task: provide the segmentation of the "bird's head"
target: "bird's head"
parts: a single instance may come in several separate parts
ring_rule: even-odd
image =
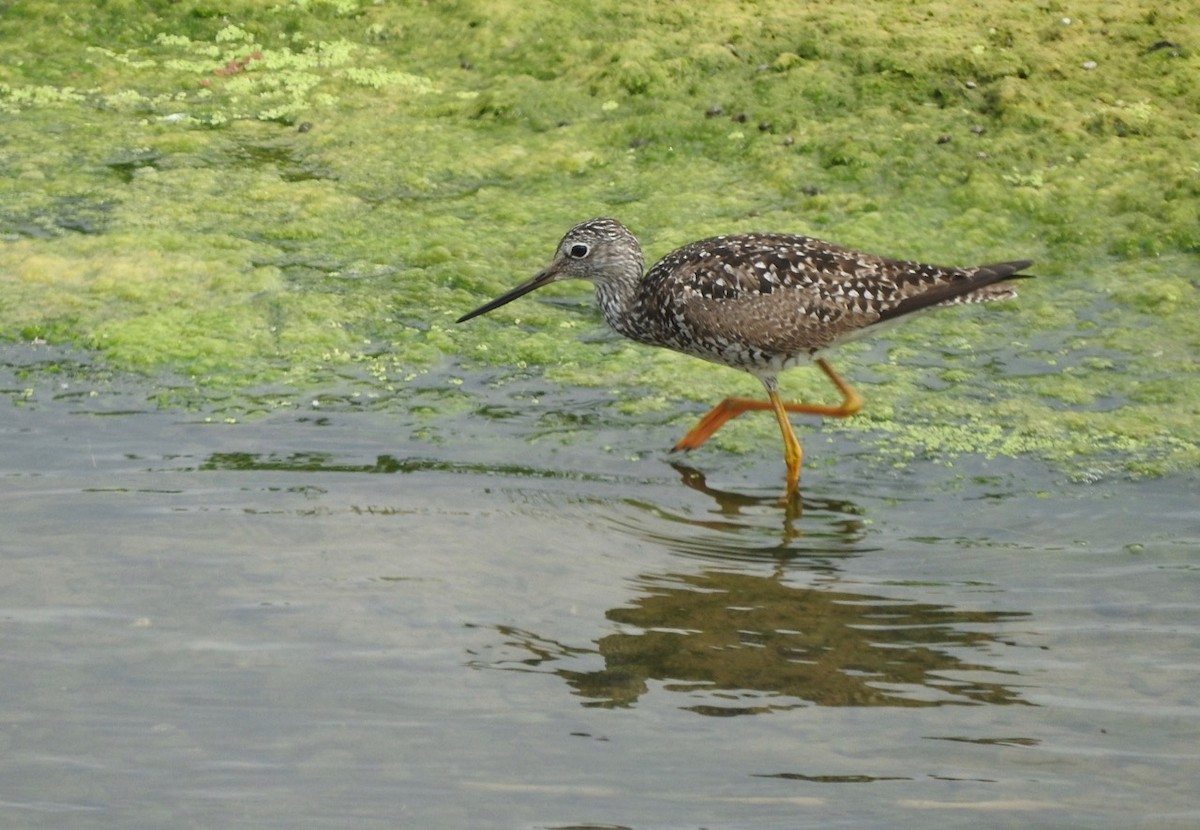
[[[598,218],[575,225],[562,237],[552,261],[533,277],[504,294],[459,318],[460,323],[491,311],[543,286],[559,281],[571,279],[584,279],[598,284],[627,277],[631,274],[639,278],[645,265],[639,243],[624,225],[614,219]]]

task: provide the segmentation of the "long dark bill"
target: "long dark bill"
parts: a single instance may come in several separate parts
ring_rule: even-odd
[[[490,301],[459,318],[456,322],[461,323],[491,311],[508,303],[538,288],[553,282],[555,277],[555,272],[547,269],[540,272],[530,279],[502,295]]]

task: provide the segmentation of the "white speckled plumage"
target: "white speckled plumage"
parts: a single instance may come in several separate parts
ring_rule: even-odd
[[[561,239],[553,264],[523,286],[461,319],[470,319],[542,284],[572,277],[593,281],[601,311],[608,324],[625,337],[756,373],[774,373],[808,359],[815,353],[868,332],[875,325],[930,305],[985,301],[1016,296],[1011,286],[1000,283],[1031,263],[1022,261],[967,268],[944,267],[874,256],[809,237],[765,232],[713,237],[688,244],[664,256],[643,276],[644,261],[638,240],[619,221],[600,218],[577,224]],[[579,245],[584,255],[573,257],[571,251]]]

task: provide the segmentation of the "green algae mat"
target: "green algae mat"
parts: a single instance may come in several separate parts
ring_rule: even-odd
[[[509,381],[533,376],[576,389],[602,411],[689,423],[702,408],[729,393],[758,393],[754,379],[608,335],[583,284],[560,286],[463,327],[452,320],[542,267],[565,228],[591,216],[612,215],[632,227],[652,260],[688,240],[723,232],[770,230],[810,234],[885,255],[959,265],[1025,257],[1037,261],[1016,302],[939,312],[831,357],[868,398],[861,416],[821,428],[860,432],[900,465],[916,455],[950,463],[958,452],[1042,457],[1081,477],[1194,472],[1200,465],[1200,23],[1189,3],[993,4],[867,2],[783,3],[406,3],[305,0],[289,2],[33,2],[0,8],[0,334],[12,348],[43,342],[74,347],[89,356],[81,365],[23,368],[27,387],[7,391],[17,405],[50,393],[57,372],[98,385],[116,371],[149,378],[156,402],[235,420],[311,402],[411,411],[430,404],[416,385],[445,387],[432,412],[484,412]],[[771,419],[743,419],[717,437],[727,450],[776,448]],[[827,397],[820,374],[799,370],[784,376],[785,395]]]

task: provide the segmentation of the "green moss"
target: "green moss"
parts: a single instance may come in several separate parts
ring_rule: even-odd
[[[703,234],[766,228],[811,233],[885,254],[955,263],[1033,257],[1039,278],[1003,307],[940,312],[888,334],[888,347],[847,349],[835,362],[869,394],[860,417],[820,428],[880,435],[895,458],[1029,452],[1084,471],[1107,465],[1141,474],[1196,467],[1200,389],[1191,380],[1200,343],[1200,171],[1192,145],[1200,126],[1200,72],[1189,45],[1200,41],[1200,25],[1187,4],[1114,2],[1101,9],[896,3],[616,4],[447,3],[428,7],[334,0],[160,4],[34,0],[5,9],[0,29],[8,54],[0,69],[0,329],[10,337],[51,339],[94,348],[114,367],[196,379],[182,391],[164,386],[163,402],[219,400],[229,414],[293,402],[349,375],[376,397],[409,406],[405,378],[456,361],[499,378],[537,373],[554,382],[610,390],[618,410],[631,417],[679,409],[680,426],[725,393],[758,394],[752,378],[604,336],[583,285],[555,287],[464,327],[452,319],[538,269],[567,225],[592,215],[618,215],[642,237],[650,259]],[[745,418],[717,436],[727,450],[775,440],[771,418]],[[831,391],[817,373],[797,371],[783,381],[788,395],[825,399]],[[265,403],[247,391],[274,383],[296,388]]]

